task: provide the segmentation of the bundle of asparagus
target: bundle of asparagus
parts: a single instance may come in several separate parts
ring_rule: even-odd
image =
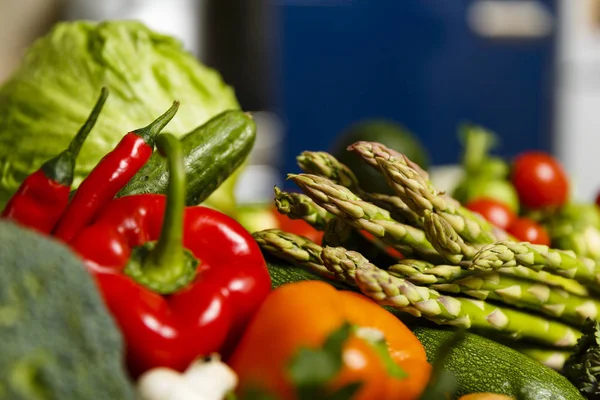
[[[323,247],[299,237],[277,230],[257,232],[253,235],[265,251],[311,270],[321,276],[350,286],[383,305],[439,323],[474,329],[513,342],[515,348],[553,367],[558,369],[581,334],[580,330],[588,318],[598,319],[600,300],[593,295],[600,287],[600,267],[592,260],[577,256],[572,252],[515,241],[480,217],[466,209],[447,194],[436,191],[426,173],[404,156],[377,143],[358,142],[348,148],[368,164],[380,172],[394,192],[395,196],[364,192],[352,171],[326,152],[303,152],[297,160],[304,173],[287,176],[305,193],[288,193],[275,188],[276,204],[279,211],[293,218],[300,218],[325,232]],[[405,258],[377,266],[372,257],[354,246],[355,241],[348,240],[352,232],[366,232],[372,236],[375,246],[382,243],[400,251]]]

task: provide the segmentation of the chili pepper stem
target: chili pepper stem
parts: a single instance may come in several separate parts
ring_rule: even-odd
[[[167,111],[146,127],[137,129],[132,132],[143,139],[147,144],[153,145],[157,135],[161,132],[164,127],[169,123],[176,113],[179,107],[179,101],[174,101],[173,104]]]
[[[139,283],[161,294],[167,294],[176,292],[191,282],[194,278],[199,261],[188,250],[183,247],[183,226],[186,192],[186,182],[182,151],[179,141],[171,134],[162,134],[157,137],[156,142],[159,152],[167,157],[170,175],[164,217],[159,241],[135,248],[124,272],[130,276]]]
[[[108,95],[108,89],[103,87],[95,105],[88,117],[86,121],[69,144],[68,148],[63,151],[53,158],[45,162],[41,167],[45,175],[50,178],[55,182],[61,185],[71,186],[74,177],[75,161],[89,133],[94,126],[103,107]]]

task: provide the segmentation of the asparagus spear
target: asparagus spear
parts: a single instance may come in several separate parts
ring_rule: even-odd
[[[388,211],[393,219],[399,222],[411,225],[417,228],[423,229],[423,218],[412,211],[399,197],[378,193],[374,193],[360,192],[360,196],[365,200],[375,205]]]
[[[329,219],[333,218],[333,215],[329,213],[324,209],[318,205],[309,197],[301,193],[292,193],[283,191],[276,186],[274,187],[275,197],[275,204],[278,211],[292,219],[302,219],[318,230],[324,230],[326,224]]]
[[[595,286],[600,282],[600,269],[593,260],[582,257],[578,258],[572,251],[558,250],[542,245],[536,245],[526,242],[501,241],[497,243],[485,246],[475,255],[469,268],[485,271],[494,270],[500,268],[521,265],[537,271],[544,270],[575,280],[585,285]]]
[[[379,158],[393,162],[403,163],[411,168],[427,181],[429,180],[429,174],[417,164],[413,162],[406,156],[377,142],[373,142],[359,141],[348,147],[349,152],[350,151],[356,152],[367,164],[376,169],[379,169],[376,159]]]
[[[449,223],[436,214],[426,210],[424,214],[424,229],[426,237],[438,252],[441,255],[448,261],[453,264],[457,264],[464,260],[471,260],[476,253],[478,249],[472,245],[466,244]]]
[[[323,260],[329,270],[341,269],[343,275],[347,280],[353,277],[361,292],[382,305],[390,306],[417,316],[422,316],[439,324],[445,324],[475,329],[494,330],[508,334],[514,338],[522,338],[536,341],[540,343],[560,347],[573,346],[581,334],[578,330],[564,324],[520,311],[490,304],[484,301],[458,297],[440,295],[437,291],[415,285],[406,280],[395,277],[380,269],[354,251],[348,257],[346,249],[325,247],[323,251]]]
[[[577,326],[582,326],[587,318],[597,319],[600,308],[600,301],[590,298],[573,295],[559,288],[554,288],[544,284],[529,281],[500,274],[496,272],[488,272],[459,279],[449,283],[428,285],[430,288],[447,293],[462,294],[482,300],[493,300],[540,312]]]
[[[491,224],[452,200],[447,196],[439,195],[431,185],[423,180],[420,176],[408,167],[401,164],[378,159],[381,170],[392,187],[403,186],[405,195],[404,200],[417,214],[422,215],[427,211],[434,211],[450,224],[463,239],[471,243],[488,244],[496,240]]]
[[[394,276],[405,279],[417,285],[424,285],[448,283],[466,276],[472,275],[477,272],[464,269],[456,265],[438,265],[422,260],[408,259],[404,259],[389,267],[388,272]]]
[[[459,266],[453,265],[436,265],[422,260],[404,259],[389,267],[388,272],[395,276],[406,279],[418,285],[442,284],[447,283],[470,276],[481,274],[480,271],[465,269]],[[579,283],[574,280],[551,274],[545,271],[535,271],[522,266],[515,267],[506,267],[496,270],[503,275],[514,276],[541,283],[554,287],[559,288],[567,292],[578,296],[585,297],[589,294],[587,289]]]
[[[360,193],[359,183],[357,178],[353,172],[344,164],[338,161],[335,157],[328,153],[324,152],[303,151],[297,158],[297,163],[304,172],[311,174],[325,177],[335,183],[343,186],[356,193]]]
[[[536,271],[520,265],[513,267],[504,267],[497,270],[503,274],[515,276],[543,283],[553,286],[561,288],[566,291],[573,294],[584,297],[589,295],[588,289],[575,280],[552,274],[546,271]]]
[[[269,229],[255,232],[251,235],[261,248],[274,256],[306,268],[315,273],[328,279],[334,279],[334,275],[325,268],[321,259],[322,247],[304,237],[280,230],[276,229]]]
[[[561,349],[532,346],[528,344],[518,343],[512,343],[510,344],[503,341],[504,344],[534,359],[544,365],[557,371],[561,371],[566,361],[573,353],[573,351]]]
[[[427,240],[423,231],[408,225],[400,223],[392,219],[389,212],[363,200],[351,192],[348,188],[338,185],[323,177],[309,174],[289,174],[288,178],[292,180],[310,197],[318,204],[332,214],[346,221],[357,229],[366,231],[404,253],[414,252],[428,259],[439,259],[439,256],[432,245]]]
[[[327,178],[336,184],[346,187],[363,199],[389,211],[392,218],[399,222],[406,223],[420,228],[422,225],[422,219],[411,210],[399,197],[378,193],[368,193],[360,189],[358,180],[352,171],[344,164],[338,161],[335,157],[328,153],[324,152],[318,152],[304,151],[297,159],[298,164],[304,172],[315,175],[321,176]]]
[[[385,146],[376,143],[364,142],[359,142],[349,147],[349,149],[358,153],[364,161],[378,169],[385,176],[388,183],[396,193],[416,214],[421,215],[427,210],[436,212],[451,225],[466,242],[483,244],[492,243],[496,240],[493,226],[482,218],[463,207],[455,200],[448,196],[437,192],[428,179],[421,174],[407,158],[390,157],[382,156],[385,152]]]

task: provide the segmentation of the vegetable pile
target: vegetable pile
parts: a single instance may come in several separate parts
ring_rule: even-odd
[[[382,305],[396,311],[443,325],[465,328],[483,334],[559,371],[572,353],[589,319],[597,319],[600,302],[596,294],[600,270],[595,261],[568,251],[516,240],[432,185],[426,172],[406,157],[378,143],[358,141],[347,149],[384,176],[395,195],[366,192],[349,168],[327,153],[304,151],[297,160],[304,173],[287,175],[304,193],[286,192],[276,188],[276,203],[280,211],[293,218],[300,218],[324,232],[322,245],[292,233],[274,229],[255,232],[254,237],[266,253],[294,264],[321,278],[358,291]],[[522,398],[516,389],[499,388],[498,392]],[[389,246],[402,255],[390,261]],[[373,249],[379,249],[384,256],[374,261]],[[370,241],[370,249],[366,251],[365,238]]]
[[[3,202],[0,226],[0,262],[7,271],[0,285],[0,332],[10,345],[0,348],[0,399],[126,399],[157,400],[278,399],[387,400],[408,399],[579,399],[598,396],[599,309],[600,267],[576,238],[579,230],[567,232],[573,209],[562,196],[526,197],[531,181],[519,187],[521,159],[513,169],[513,185],[502,160],[480,156],[490,150],[486,131],[468,135],[465,165],[478,182],[504,181],[480,192],[463,184],[455,194],[467,196],[468,207],[434,187],[423,165],[377,141],[351,141],[344,159],[354,159],[352,169],[327,152],[305,151],[296,158],[303,173],[288,175],[300,191],[273,190],[279,228],[251,233],[229,214],[231,199],[216,192],[234,178],[254,145],[256,126],[251,115],[240,110],[229,89],[171,40],[131,22],[61,24],[31,49],[22,68],[0,91],[0,105],[6,112],[0,119],[0,142],[20,149],[1,153]],[[516,239],[517,207],[550,228],[552,243],[562,237],[563,250]],[[71,112],[25,104],[27,95],[45,105],[67,97],[61,92],[74,84],[83,89]],[[56,147],[29,147],[23,144],[40,131],[34,119],[65,140]],[[79,80],[66,83],[57,49],[72,49],[66,59]],[[510,193],[518,200],[501,205],[490,203],[488,191]],[[141,85],[159,97],[168,96],[169,104],[147,106]],[[383,137],[398,127],[377,123]],[[419,157],[419,142],[401,139]],[[357,167],[379,181],[356,178]],[[192,123],[190,106],[203,108]],[[362,133],[366,125],[358,125],[347,137]],[[121,119],[133,115],[137,130]],[[212,198],[218,209],[201,205]]]

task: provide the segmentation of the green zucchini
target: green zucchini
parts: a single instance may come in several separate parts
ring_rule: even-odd
[[[480,392],[489,392],[508,395],[516,399],[533,400],[580,400],[584,398],[575,387],[564,376],[517,351],[491,340],[466,331],[464,340],[451,350],[444,364],[444,368],[454,373],[458,383],[458,391],[454,394],[456,398],[465,394]],[[438,348],[443,343],[453,334],[451,329],[409,324],[413,332],[423,344],[430,362],[434,363]]]
[[[187,205],[196,205],[201,203],[223,183],[243,162],[250,152],[254,143],[256,135],[256,127],[255,123],[250,115],[240,110],[229,110],[214,117],[201,126],[185,135],[180,139],[184,155],[187,183]],[[152,193],[165,194],[167,190],[168,180],[167,160],[156,151],[144,166],[116,196],[119,197],[128,195]]]

